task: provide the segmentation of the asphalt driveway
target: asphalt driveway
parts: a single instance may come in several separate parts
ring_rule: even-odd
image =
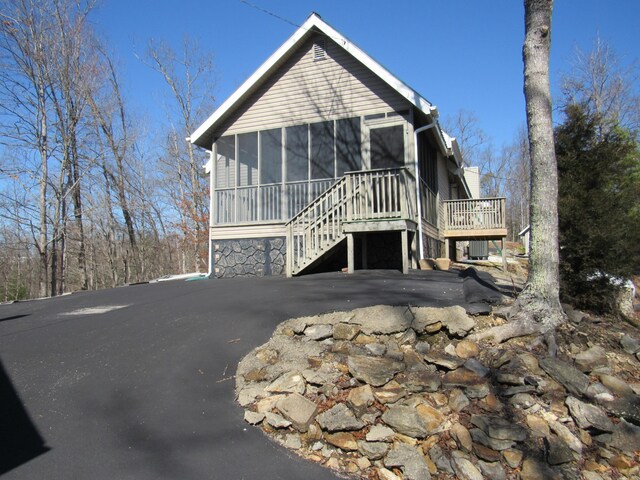
[[[280,278],[179,281],[134,286],[0,306],[0,383],[2,397],[0,419],[0,473],[6,479],[335,479],[329,471],[301,459],[269,441],[259,430],[242,422],[243,410],[234,403],[234,374],[238,361],[254,347],[266,342],[278,323],[288,318],[379,304],[433,306],[465,305],[465,299],[495,295],[490,284],[477,278],[464,279],[452,272],[418,272],[407,275],[386,271],[347,274],[322,274],[292,279]]]

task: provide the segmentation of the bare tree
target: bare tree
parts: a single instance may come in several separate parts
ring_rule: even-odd
[[[614,50],[598,35],[590,52],[584,52],[576,47],[575,59],[570,73],[565,74],[562,79],[562,87],[564,106],[572,104],[579,104],[583,106],[588,114],[592,115],[599,120],[598,135],[600,139],[615,126],[620,126],[638,135],[640,134],[640,96],[636,92],[634,88],[638,80],[638,63],[633,63],[626,67],[622,66]]]
[[[512,307],[510,320],[507,324],[492,328],[474,337],[477,339],[491,337],[500,342],[510,338],[538,333],[545,336],[551,353],[556,353],[555,328],[566,319],[559,300],[559,273],[558,214],[557,210],[558,184],[552,121],[552,107],[549,80],[549,58],[551,35],[552,0],[525,0],[525,37],[523,49],[524,69],[524,83],[531,164],[531,250],[529,275],[525,287]]]
[[[48,58],[49,32],[48,15],[39,8],[38,2],[31,0],[7,0],[2,2],[0,29],[2,64],[0,71],[0,87],[2,98],[0,105],[3,144],[26,150],[35,150],[39,157],[39,164],[35,170],[39,171],[38,184],[38,203],[37,226],[30,219],[34,234],[34,243],[40,257],[39,294],[43,297],[48,291],[49,253],[49,239],[47,223],[48,215],[48,206],[47,202],[51,149],[49,136],[50,98],[49,56]]]
[[[202,243],[206,236],[208,211],[206,199],[208,192],[205,178],[202,172],[203,159],[197,155],[191,142],[185,140],[177,143],[176,139],[185,138],[195,129],[197,121],[201,119],[202,113],[208,111],[213,103],[213,62],[210,55],[200,53],[197,43],[185,38],[180,56],[166,44],[150,42],[147,51],[147,64],[162,76],[170,90],[173,103],[177,108],[177,113],[173,118],[169,135],[169,151],[173,162],[177,162],[178,168],[173,170],[178,174],[176,179],[181,193],[181,216],[185,221],[182,226],[185,237],[191,245],[195,270],[200,271],[203,261]]]
[[[476,165],[483,150],[487,143],[487,137],[480,125],[480,121],[475,113],[467,110],[462,109],[457,112],[453,118],[447,117],[444,122],[444,127],[446,131],[456,138],[465,166],[471,166]]]

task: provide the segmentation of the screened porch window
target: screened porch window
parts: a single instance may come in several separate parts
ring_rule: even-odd
[[[214,223],[221,224],[285,221],[295,215],[347,172],[361,170],[363,166],[363,133],[362,116],[298,125],[220,137],[215,144],[216,157],[214,187]],[[404,128],[401,124],[388,127],[371,128],[372,150],[372,168],[396,167],[404,165]]]
[[[311,179],[319,179],[334,178],[334,173],[335,156],[334,147],[334,121],[326,121],[317,123],[310,124],[311,152],[310,167],[311,165]]]
[[[396,125],[387,127],[371,128],[370,133],[371,169],[393,168],[401,167],[405,165],[404,153],[404,129],[403,125]]]
[[[238,151],[239,173],[238,186],[244,186],[257,185],[258,181],[258,136],[257,132],[252,132],[238,135]]]
[[[216,170],[215,175],[216,179],[215,184],[216,188],[229,188],[235,186],[236,157],[235,152],[235,136],[226,136],[218,139],[217,144],[217,151]]]
[[[341,178],[346,172],[353,171],[357,171],[362,169],[361,125],[359,116],[354,118],[341,119],[336,121],[336,176]]]

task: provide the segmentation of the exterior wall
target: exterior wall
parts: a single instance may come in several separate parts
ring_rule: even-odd
[[[438,178],[438,192],[440,200],[442,201],[451,199],[450,191],[450,187],[449,176],[447,165],[447,160],[439,151],[438,154],[437,172]]]
[[[464,176],[470,191],[472,198],[480,198],[480,178],[479,167],[467,167],[464,172]]]
[[[285,271],[286,242],[284,237],[274,237],[270,238],[231,239],[221,240],[212,240],[214,255],[214,272],[216,278],[228,278],[238,276],[260,276],[283,275]]]
[[[383,81],[331,39],[319,34],[311,37],[283,63],[279,70],[254,92],[245,103],[232,114],[216,133],[215,137],[228,134],[260,130],[288,125],[361,115],[383,111],[402,110],[409,109],[409,102],[401,96]],[[319,39],[324,40],[326,48],[326,58],[322,60],[314,60],[313,51],[314,42]]]

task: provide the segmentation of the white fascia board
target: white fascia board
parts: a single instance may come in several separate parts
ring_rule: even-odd
[[[290,38],[267,59],[198,129],[196,129],[190,136],[191,143],[195,143],[230,110],[245,98],[255,85],[272,72],[273,67],[294,48],[306,35],[308,31],[315,27],[321,32],[331,38],[343,48],[377,75],[390,86],[417,108],[426,114],[437,118],[438,114],[436,107],[374,60],[367,54],[329,25],[314,13],[304,23]]]

